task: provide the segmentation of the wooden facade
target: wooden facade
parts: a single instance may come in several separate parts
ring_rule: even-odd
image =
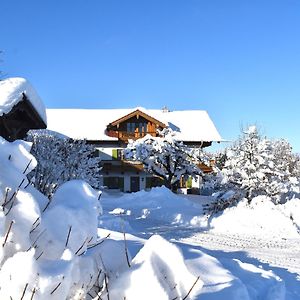
[[[152,117],[139,110],[135,110],[135,111],[115,121],[110,123],[107,127],[106,132],[108,136],[115,137],[122,141],[126,142],[130,139],[138,139],[143,137],[148,134],[154,136],[158,136],[157,129],[161,130],[166,127],[166,125]]]

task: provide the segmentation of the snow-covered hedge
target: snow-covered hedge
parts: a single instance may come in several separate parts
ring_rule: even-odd
[[[29,132],[27,140],[33,143],[31,151],[38,163],[36,168],[29,174],[29,177],[32,181],[35,187],[41,192],[50,198],[59,186],[65,182],[74,179],[81,179],[87,182],[94,188],[99,188],[100,176],[100,158],[94,156],[95,149],[84,140],[73,140],[48,130],[35,130]]]

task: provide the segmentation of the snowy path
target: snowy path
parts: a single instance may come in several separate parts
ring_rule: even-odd
[[[206,232],[202,232],[197,229],[193,228],[177,226],[154,226],[151,228],[147,228],[147,233],[152,235],[156,233],[177,244],[181,249],[188,262],[190,258],[190,253],[200,251],[217,258],[222,265],[230,274],[238,279],[236,283],[231,283],[231,288],[227,291],[229,299],[235,299],[234,291],[245,288],[251,290],[251,282],[249,285],[249,275],[241,275],[242,268],[238,268],[235,263],[236,260],[257,266],[264,270],[269,270],[281,278],[285,287],[285,296],[277,298],[288,300],[300,299],[300,239],[267,239],[254,236],[247,236]],[[209,294],[201,295],[200,299],[219,299],[214,291],[213,295]],[[190,264],[192,267],[198,264],[203,264],[199,258],[190,260]],[[266,299],[262,291],[259,299]],[[224,293],[219,297],[224,300]],[[249,296],[249,300],[257,298]],[[263,283],[267,286],[270,283]],[[209,286],[205,285],[204,290]],[[202,279],[205,275],[206,274],[202,274]],[[262,280],[262,278],[256,280]]]
[[[300,237],[287,216],[267,203],[259,203],[250,208],[241,206],[222,215],[218,222],[214,222],[215,228],[207,232],[199,226],[191,226],[188,220],[192,220],[196,213],[201,214],[201,209],[198,204],[202,203],[205,198],[189,197],[189,202],[185,201],[185,197],[178,197],[165,191],[154,190],[150,193],[137,193],[133,195],[116,195],[104,198],[103,207],[107,214],[101,217],[108,230],[122,231],[121,227],[128,229],[128,244],[130,252],[133,256],[139,251],[145,241],[154,234],[158,234],[177,245],[181,250],[187,265],[193,274],[200,277],[204,285],[200,292],[196,295],[195,299],[208,300],[222,300],[226,299],[237,300],[300,300]],[[110,214],[116,207],[121,215]],[[113,237],[122,241],[123,237],[120,232],[118,237]],[[292,208],[295,212],[299,210]],[[105,236],[106,232],[101,235]]]
[[[231,262],[235,259],[258,266],[265,270],[271,270],[275,274],[281,278],[285,286],[285,295],[283,299],[289,300],[296,299],[300,299],[300,240],[277,239],[269,240],[256,237],[248,237],[236,235],[227,235],[215,233],[206,233],[198,232],[189,237],[177,240],[177,243],[187,245],[198,247],[203,251],[211,256],[218,257],[219,261],[233,274],[243,281],[242,276],[236,274],[228,262]],[[243,282],[246,287],[249,282]]]
[[[221,250],[227,252],[232,252],[241,251],[246,252],[249,256],[257,259],[264,263],[270,264],[271,266],[285,268],[294,273],[300,274],[300,240],[284,239],[268,240],[257,237],[248,237],[236,235],[228,235],[215,233],[199,232],[190,237],[181,239],[182,242],[195,245],[199,245],[204,248],[211,250]]]

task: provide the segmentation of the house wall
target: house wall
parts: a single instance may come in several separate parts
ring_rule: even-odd
[[[127,172],[124,172],[124,174],[122,174],[114,172],[109,172],[109,174],[104,174],[102,180],[101,184],[103,187],[105,179],[105,177],[118,177],[122,178],[123,181],[124,179],[124,192],[131,192],[131,177],[138,177],[139,185],[139,190],[145,190],[146,188],[146,177],[149,177],[149,175],[144,172],[142,172],[139,174]]]
[[[192,187],[195,188],[199,188],[199,190],[202,186],[202,177],[198,175],[196,178],[197,178],[197,180],[193,178],[192,181]]]
[[[124,192],[132,192],[131,185],[131,177],[139,177],[138,182],[139,186],[139,190],[143,190],[146,189],[147,179],[149,177],[153,177],[150,174],[140,170],[134,171],[130,170],[128,173],[126,170],[117,172],[107,169],[107,171],[103,172],[103,177],[100,183],[101,186],[105,186],[105,177],[117,177],[122,178],[123,184],[121,185]],[[116,150],[123,150],[125,147],[120,147],[119,143],[114,145],[106,145],[108,146],[103,145],[99,146],[97,144],[96,148],[99,152],[98,151],[99,156],[104,163],[106,162],[111,165],[116,167],[122,164],[122,160],[116,159]],[[198,176],[196,181],[194,178],[191,183],[191,187],[194,188],[201,189],[202,184],[202,180],[200,176]]]
[[[113,160],[113,151],[116,150],[121,149],[119,150],[125,149],[115,145],[117,146],[100,147],[96,147],[96,148],[99,152],[99,157],[100,157],[102,161]]]

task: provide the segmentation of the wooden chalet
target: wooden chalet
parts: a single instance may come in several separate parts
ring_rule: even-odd
[[[102,161],[102,170],[103,178],[101,185],[105,186],[110,189],[116,189],[127,192],[132,192],[153,187],[153,186],[162,185],[161,179],[145,172],[141,163],[128,161],[123,160],[123,150],[127,145],[129,139],[135,140],[144,137],[147,133],[155,137],[159,135],[158,131],[168,127],[172,128],[176,133],[175,138],[183,141],[187,146],[196,148],[209,146],[213,142],[220,142],[221,138],[214,125],[205,111],[183,111],[149,110],[142,108],[134,109],[104,109],[100,110],[70,109],[47,109],[48,129],[55,131],[75,139],[86,139],[89,143],[94,145],[96,150]],[[205,172],[210,172],[211,168],[199,162],[200,168]],[[199,187],[199,180],[195,185]],[[182,181],[182,185],[187,184]]]

